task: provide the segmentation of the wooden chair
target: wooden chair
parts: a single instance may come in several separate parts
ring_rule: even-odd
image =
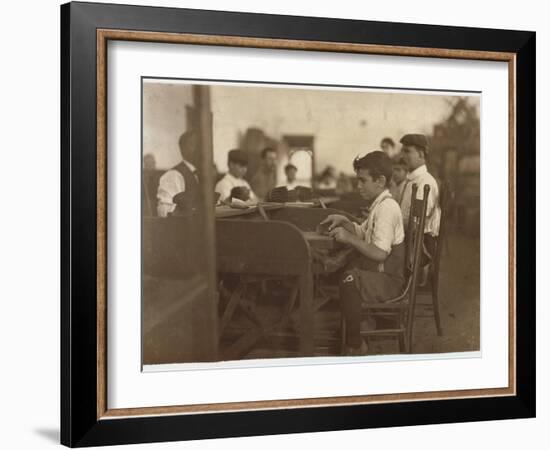
[[[385,336],[397,338],[400,352],[412,353],[413,347],[413,328],[415,313],[418,278],[424,233],[424,227],[426,215],[428,194],[430,189],[428,185],[424,185],[423,197],[420,201],[416,197],[418,185],[414,184],[412,188],[412,195],[408,229],[406,235],[406,251],[405,264],[406,282],[402,293],[398,296],[383,302],[369,303],[363,303],[362,313],[371,317],[385,318],[391,325],[387,328],[378,328],[374,330],[367,330],[361,331],[361,337],[368,339],[374,336]],[[342,347],[345,340],[345,321],[342,319]]]
[[[448,182],[441,184],[440,193],[440,201],[441,214],[440,219],[439,234],[436,240],[435,252],[431,262],[428,281],[425,287],[419,287],[418,296],[431,296],[431,302],[418,302],[417,305],[432,311],[431,314],[420,314],[416,317],[431,317],[433,316],[438,336],[442,336],[443,333],[441,324],[439,294],[440,267],[442,252],[448,237],[448,220],[453,193]]]

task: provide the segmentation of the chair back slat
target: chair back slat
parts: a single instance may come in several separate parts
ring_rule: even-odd
[[[406,255],[404,263],[405,264],[404,271],[405,274],[410,274],[412,270],[413,254],[414,247],[412,243],[413,241],[415,225],[415,215],[418,211],[417,202],[417,194],[418,186],[415,184],[412,185],[411,200],[411,207],[409,211],[408,225],[405,231],[405,247],[406,245],[405,255]]]
[[[423,192],[423,198],[419,200],[416,198],[417,186],[413,184],[411,203],[411,209],[408,230],[409,230],[410,248],[412,251],[412,266],[410,272],[410,279],[409,298],[407,324],[406,328],[407,334],[407,343],[408,351],[412,353],[412,337],[416,303],[416,296],[421,257],[423,251],[425,222],[427,209],[428,198],[430,190],[430,185],[424,185]]]

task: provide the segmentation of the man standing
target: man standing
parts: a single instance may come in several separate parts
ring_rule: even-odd
[[[165,217],[170,213],[174,212],[176,205],[174,201],[174,197],[178,196],[178,202],[180,209],[188,211],[195,211],[199,205],[200,188],[196,174],[196,169],[189,161],[192,157],[196,147],[196,135],[191,131],[187,131],[181,135],[178,142],[182,158],[182,162],[166,172],[160,177],[157,193],[157,213],[159,217]]]
[[[258,202],[255,194],[250,187],[249,183],[244,178],[248,165],[248,157],[245,151],[238,149],[234,149],[228,152],[228,171],[222,179],[215,185],[215,192],[220,194],[219,201],[228,201],[232,195],[233,188],[245,188],[249,190],[247,203],[252,204]]]
[[[425,226],[425,237],[424,241],[426,250],[431,258],[433,257],[436,243],[436,238],[439,233],[439,226],[441,214],[439,203],[439,188],[436,180],[428,171],[426,165],[426,160],[428,149],[428,142],[426,136],[422,134],[406,134],[400,141],[402,145],[402,154],[408,169],[407,182],[404,189],[400,205],[401,207],[405,229],[407,229],[411,204],[412,187],[414,183],[418,186],[417,194],[417,198],[422,200],[424,186],[429,184],[430,188],[428,199]]]
[[[271,190],[276,187],[277,178],[276,169],[276,164],[277,156],[276,151],[272,148],[268,147],[263,149],[261,154],[262,162],[256,173],[254,175],[251,180],[252,189],[256,195],[261,200],[265,200]]]

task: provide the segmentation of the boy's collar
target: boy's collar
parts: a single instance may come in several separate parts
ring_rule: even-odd
[[[228,171],[227,174],[227,175],[236,180],[242,179],[235,176]]]
[[[374,199],[368,207],[368,212],[372,211],[377,204],[378,204],[387,197],[390,197],[391,195],[388,189],[386,188]]]

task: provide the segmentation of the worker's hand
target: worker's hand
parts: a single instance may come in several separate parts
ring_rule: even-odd
[[[334,214],[330,215],[320,223],[320,226],[326,228],[329,232],[338,227],[344,226],[346,223],[350,223],[349,219],[346,217],[342,215],[337,214]]]
[[[329,236],[333,237],[337,242],[344,243],[350,243],[353,237],[352,233],[351,233],[344,228],[340,226],[339,226],[329,231]]]

